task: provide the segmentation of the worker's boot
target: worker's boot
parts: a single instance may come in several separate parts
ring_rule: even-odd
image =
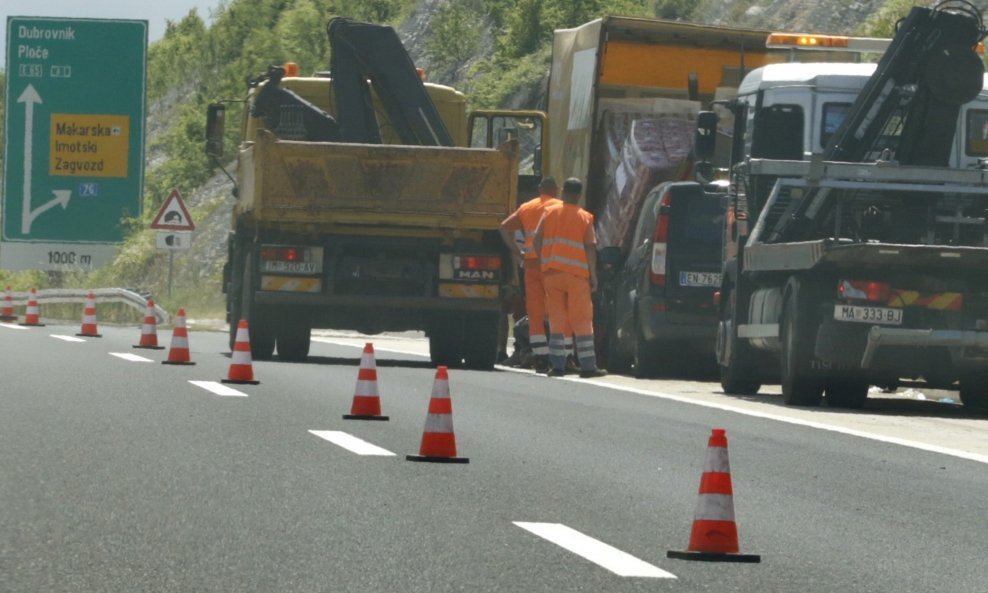
[[[548,356],[544,355],[540,355],[534,357],[534,363],[533,367],[536,373],[544,374],[548,373],[551,367],[550,365]]]

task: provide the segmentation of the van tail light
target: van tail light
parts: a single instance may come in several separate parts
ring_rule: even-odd
[[[884,303],[888,302],[891,295],[891,287],[889,283],[872,281],[858,280],[851,280],[839,279],[837,290],[840,298]]]
[[[671,202],[671,192],[666,192],[659,202],[659,211],[653,236],[651,270],[651,283],[655,286],[662,287],[666,286],[666,268],[669,227],[669,209]]]

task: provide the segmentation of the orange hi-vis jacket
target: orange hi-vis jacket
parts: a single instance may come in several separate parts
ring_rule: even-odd
[[[590,273],[585,248],[585,239],[592,230],[594,219],[593,215],[574,204],[561,203],[546,207],[542,221],[541,267],[544,273],[550,270],[558,270],[589,279]]]
[[[517,211],[517,215],[521,223],[524,237],[524,258],[533,262],[537,261],[538,257],[533,248],[533,239],[536,228],[543,215],[545,208],[551,205],[561,203],[561,200],[545,194],[539,196],[526,202],[519,207]]]

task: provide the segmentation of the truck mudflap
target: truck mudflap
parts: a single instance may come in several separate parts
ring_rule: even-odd
[[[988,366],[988,331],[967,330],[891,328],[873,325],[868,332],[861,363],[861,369],[869,369],[879,348],[893,346],[902,346],[922,348],[933,347],[947,347],[961,352],[960,362],[966,360],[973,362],[980,360]],[[968,349],[980,350],[979,356],[969,356]]]

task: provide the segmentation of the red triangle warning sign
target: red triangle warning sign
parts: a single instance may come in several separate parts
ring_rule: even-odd
[[[150,226],[153,229],[179,231],[191,231],[196,228],[189,213],[177,189],[173,189],[170,194],[161,207]]]

